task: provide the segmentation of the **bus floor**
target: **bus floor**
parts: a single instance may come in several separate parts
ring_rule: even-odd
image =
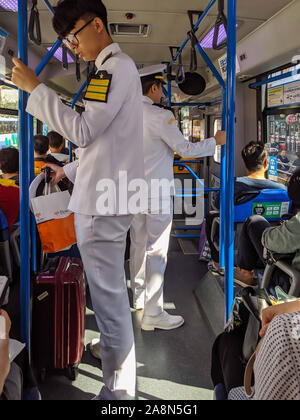
[[[210,379],[211,349],[215,337],[205,318],[201,313],[194,292],[200,279],[204,276],[207,270],[206,264],[199,262],[197,255],[184,255],[175,239],[172,238],[169,253],[168,265],[165,277],[165,309],[171,314],[181,314],[185,320],[185,324],[178,329],[170,331],[155,330],[154,332],[146,332],[141,330],[140,326],[142,311],[132,311],[137,361],[137,398],[141,400],[209,400],[213,398],[212,384]],[[92,339],[99,337],[98,330],[88,294],[87,301],[85,342],[86,346],[79,368],[79,374],[76,381],[72,382],[60,371],[47,372],[46,380],[38,385],[43,400],[89,400],[99,393],[103,383],[99,362],[91,356],[88,346]],[[131,303],[131,291],[129,297]],[[128,271],[126,266],[128,280]]]

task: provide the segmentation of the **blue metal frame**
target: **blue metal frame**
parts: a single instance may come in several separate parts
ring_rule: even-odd
[[[21,326],[21,341],[25,343],[30,355],[30,327],[31,323],[30,302],[30,223],[29,200],[29,162],[28,158],[29,154],[28,129],[28,115],[25,110],[27,105],[28,95],[25,91],[19,90],[19,136],[20,158],[20,249],[21,262],[20,277],[20,297],[21,303],[20,314]],[[27,0],[18,0],[18,56],[24,64],[28,65],[28,36],[27,29],[28,25],[27,14]]]
[[[297,71],[290,72],[277,76],[267,79],[263,81],[257,82],[249,85],[249,88],[255,89],[264,85],[281,80],[288,78],[292,76],[300,74],[300,69],[295,70]]]
[[[222,129],[227,131],[227,145],[222,147],[221,158],[221,178],[220,211],[221,224],[220,231],[220,267],[225,269],[226,276],[225,279],[226,310],[225,319],[229,317],[233,301],[233,278],[234,256],[234,228],[233,224],[234,208],[234,153],[235,131],[235,95],[236,77],[235,73],[236,69],[236,0],[228,0],[228,29],[227,52],[227,86],[219,73],[208,56],[199,43],[196,44],[196,48],[218,81],[222,89],[222,99],[223,103],[222,120]],[[200,24],[216,1],[211,0],[209,4],[197,22],[193,30],[195,33]],[[191,38],[187,37],[169,65],[172,66],[188,43]],[[171,83],[169,80],[168,85],[168,101],[170,107],[171,101]]]
[[[30,220],[29,199],[29,189],[30,183],[34,178],[34,154],[33,117],[27,114],[26,110],[28,95],[25,91],[19,90],[19,122],[20,166],[20,245],[21,266],[20,268],[21,278],[20,298],[21,306],[21,331],[20,329],[21,340],[26,344],[30,359],[31,357],[30,328],[31,324],[30,289],[30,238],[31,236],[32,258],[32,268],[34,273],[37,269],[36,248],[36,226],[34,216]],[[18,55],[24,64],[28,65],[28,33],[27,0],[18,0]],[[40,74],[60,46],[62,41],[58,40],[47,54],[35,71],[37,76]],[[54,10],[47,0],[43,1],[54,15]]]
[[[233,301],[233,217],[234,165],[234,161],[235,119],[235,90],[236,24],[236,0],[228,0],[228,63],[227,90],[225,83],[209,58],[198,43],[196,47],[220,84],[222,89],[223,109],[222,117],[223,129],[227,126],[227,147],[222,147],[221,192],[221,213],[222,225],[220,233],[221,256],[220,263],[222,268],[223,251],[225,246],[226,296],[226,319],[228,319]],[[20,89],[19,94],[19,115],[20,161],[20,180],[21,190],[20,209],[21,233],[21,338],[26,344],[30,355],[30,228],[29,205],[29,182],[33,175],[32,169],[33,163],[32,151],[33,143],[33,120],[29,119],[26,110],[28,95]],[[26,64],[28,63],[27,20],[27,0],[18,0],[18,56]],[[35,71],[39,75],[61,44],[59,39]],[[195,32],[217,0],[211,0],[194,27]],[[171,80],[168,80],[168,90],[163,89],[168,99],[168,105],[172,106],[172,91]],[[188,36],[169,65],[172,66],[190,40]],[[195,173],[187,166],[180,161],[177,166],[185,166],[196,179],[202,183]],[[54,9],[48,0],[42,0],[53,15]],[[85,83],[74,100],[72,106],[74,106],[86,83]],[[260,85],[270,83],[272,79],[260,82]],[[203,191],[215,191],[220,190],[207,188]],[[254,83],[253,87],[260,86]],[[280,77],[274,79],[281,80]],[[203,106],[209,104],[199,104]],[[37,263],[33,262],[33,267]],[[29,166],[30,161],[31,173]]]
[[[234,166],[235,144],[235,135],[236,83],[236,0],[230,0],[228,3],[228,20],[227,65],[227,115],[226,119],[227,123],[227,137],[226,158],[227,162],[226,169],[226,194],[225,217],[226,222],[225,227],[225,295],[226,320],[229,319],[234,297],[234,289],[233,285],[234,273]]]

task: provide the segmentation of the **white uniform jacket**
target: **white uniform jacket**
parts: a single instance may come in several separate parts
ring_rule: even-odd
[[[172,112],[153,105],[153,101],[148,97],[144,95],[143,100],[144,154],[145,154],[145,173],[148,184],[149,191],[151,191],[151,197],[156,197],[157,193],[156,189],[151,188],[151,180],[156,179],[160,180],[167,179],[171,185],[174,180],[174,172],[173,168],[174,152],[186,159],[214,155],[216,146],[216,142],[214,138],[207,139],[197,143],[193,143],[186,141],[179,128],[176,120]],[[171,188],[171,194],[175,194],[173,188]]]
[[[133,192],[127,192],[127,183],[135,179],[144,179],[142,108],[142,92],[139,74],[132,59],[122,52],[118,44],[114,43],[104,49],[97,58],[96,65],[98,71],[105,71],[112,76],[107,102],[85,101],[85,111],[80,115],[69,107],[63,104],[55,93],[42,84],[33,91],[28,102],[27,111],[69,140],[79,147],[80,163],[71,164],[71,168],[78,165],[74,189],[69,208],[76,213],[93,216],[129,214],[128,208],[124,208],[124,198],[128,200]],[[98,182],[107,179],[116,186],[109,191],[110,210],[99,205],[99,197],[103,192],[103,184]],[[123,206],[120,208],[120,194],[123,194],[122,202]]]

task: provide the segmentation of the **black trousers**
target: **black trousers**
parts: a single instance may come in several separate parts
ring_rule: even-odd
[[[265,264],[263,256],[263,252],[262,237],[264,231],[271,226],[267,220],[261,216],[256,216],[249,217],[243,226],[239,239],[238,262],[238,266],[243,269],[251,271],[256,268],[264,268]]]
[[[211,377],[215,388],[219,384],[223,384],[228,395],[231,389],[238,387],[243,386],[244,378],[245,366],[242,362],[241,356],[242,354],[242,349],[244,338],[244,331],[238,330],[229,333],[225,332],[218,336],[214,343],[212,351],[211,372]]]

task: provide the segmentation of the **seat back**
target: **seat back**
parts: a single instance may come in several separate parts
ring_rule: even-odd
[[[235,199],[235,216],[234,223],[244,223],[251,215],[261,215],[269,221],[272,222],[280,221],[282,217],[290,212],[292,207],[292,202],[289,197],[287,191],[282,189],[268,189],[266,190],[245,192]]]
[[[275,269],[279,270],[290,278],[290,287],[287,293],[292,296],[296,297],[300,297],[300,272],[295,269],[292,265],[290,261],[294,255],[283,255],[275,254],[270,251],[265,249],[264,255],[267,262],[262,281],[261,287],[266,289],[271,290]]]

